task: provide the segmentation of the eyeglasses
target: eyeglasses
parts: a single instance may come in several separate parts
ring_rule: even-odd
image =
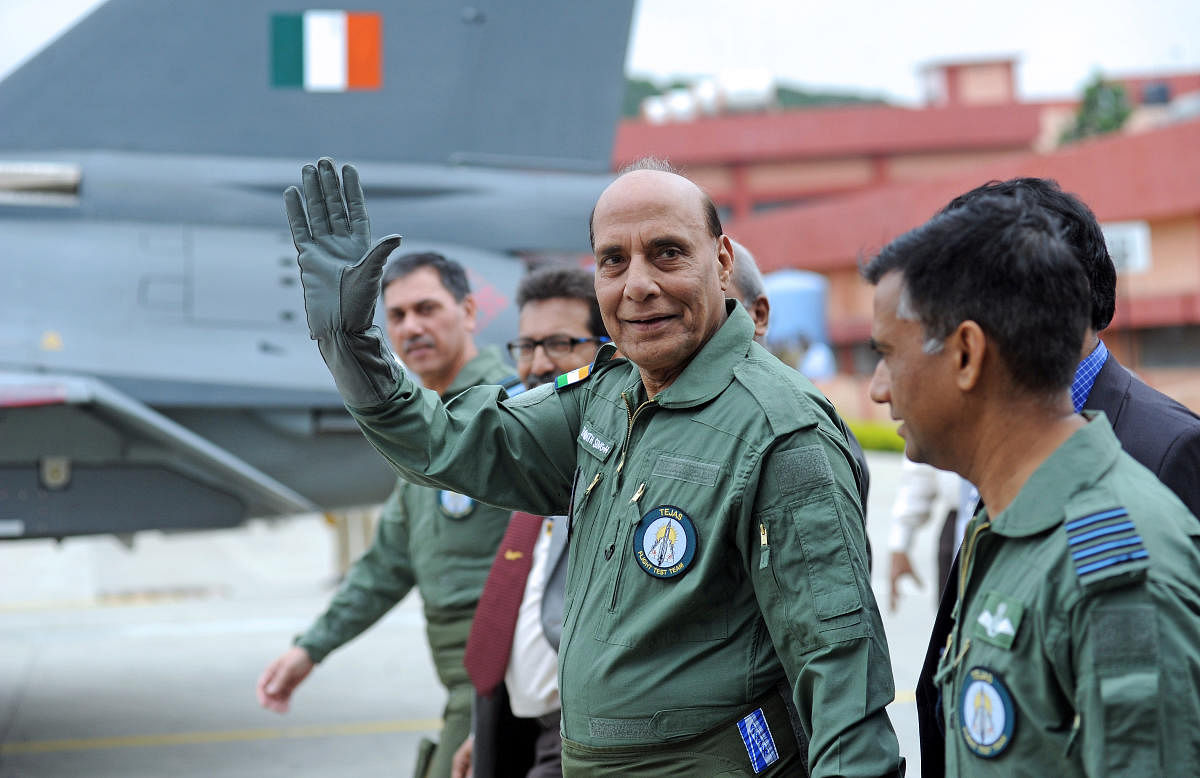
[[[586,337],[572,337],[564,335],[553,335],[540,340],[520,339],[506,343],[510,356],[517,362],[523,362],[532,361],[537,346],[542,346],[550,358],[559,358],[567,356],[579,345],[585,343],[591,343],[602,344],[610,342],[610,338],[602,336]]]

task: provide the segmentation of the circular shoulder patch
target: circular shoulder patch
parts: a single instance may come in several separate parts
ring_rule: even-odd
[[[986,758],[994,758],[1003,752],[1012,741],[1015,718],[1015,711],[1010,694],[998,675],[984,667],[975,667],[968,671],[959,702],[962,737],[967,747],[976,755]]]
[[[690,517],[678,507],[665,505],[653,508],[643,516],[634,533],[634,554],[640,566],[650,575],[657,578],[672,578],[685,572],[693,561],[697,544],[696,532]]]
[[[476,502],[467,496],[447,490],[440,490],[439,495],[439,505],[444,515],[452,519],[462,519],[469,515],[474,509]]]

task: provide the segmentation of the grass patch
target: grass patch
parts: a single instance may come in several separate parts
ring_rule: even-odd
[[[846,420],[847,425],[854,434],[864,450],[904,452],[904,441],[896,432],[898,424],[891,422],[886,422],[859,420]]]

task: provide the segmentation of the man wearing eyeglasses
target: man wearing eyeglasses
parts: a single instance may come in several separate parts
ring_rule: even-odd
[[[517,290],[517,303],[519,311],[519,337],[506,345],[518,371],[518,375],[528,389],[551,382],[558,376],[591,362],[599,346],[610,341],[599,312],[591,274],[578,268],[564,267],[551,267],[538,270],[523,279]]]
[[[511,552],[502,541],[467,645],[466,662],[476,686],[473,734],[456,753],[453,778],[497,778],[501,776],[548,778],[562,775],[557,660],[565,585],[566,517],[542,518],[520,603],[515,612],[490,613],[491,589],[511,563]],[[599,310],[591,272],[576,267],[555,266],[538,269],[521,280],[515,296],[519,312],[518,337],[506,344],[524,385],[531,389],[592,362],[599,346],[610,341]],[[488,678],[474,669],[477,654],[499,650],[509,654],[501,682],[499,668]],[[496,643],[512,634],[510,645],[500,646]],[[517,514],[512,521],[535,521]]]
[[[383,509],[372,545],[349,571],[329,606],[307,631],[295,638],[295,645],[270,664],[257,682],[258,700],[263,707],[281,713],[287,712],[293,691],[327,655],[367,629],[416,587],[422,596],[429,645],[440,680],[448,692],[439,744],[424,739],[419,749],[416,778],[449,778],[453,754],[470,732],[472,688],[462,662],[472,618],[494,554],[504,532],[508,511],[486,505],[452,491],[400,481]],[[524,390],[496,347],[479,349],[474,342],[476,307],[463,266],[436,253],[392,255],[383,271],[381,286],[389,340],[394,351],[425,386],[447,400],[473,386],[499,384],[512,396]]]

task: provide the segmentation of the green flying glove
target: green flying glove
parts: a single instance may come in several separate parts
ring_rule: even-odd
[[[343,166],[341,183],[331,159],[321,158],[315,166],[305,165],[302,171],[303,196],[294,185],[283,192],[291,233],[297,250],[308,327],[344,399],[350,406],[367,407],[382,403],[393,393],[400,376],[399,367],[372,320],[384,263],[391,252],[400,245],[401,236],[392,234],[372,244],[365,200],[356,169],[350,165]]]

